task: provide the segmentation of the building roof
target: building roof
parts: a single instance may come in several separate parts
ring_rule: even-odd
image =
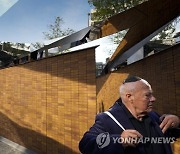
[[[0,50],[0,67],[4,67],[8,66],[11,61],[13,60],[13,56],[11,55],[10,55],[4,51],[2,50]]]

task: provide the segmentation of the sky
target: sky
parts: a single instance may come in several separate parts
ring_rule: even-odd
[[[0,16],[5,13],[8,9],[14,5],[18,0],[0,0]]]
[[[31,43],[45,40],[44,39],[43,32],[48,32],[48,25],[53,24],[53,23],[58,15],[63,19],[64,23],[62,25],[62,29],[66,29],[69,28],[78,31],[88,26],[88,14],[90,11],[90,5],[88,4],[88,0],[0,0],[0,41],[20,42]]]
[[[88,3],[88,0],[0,0],[0,41],[5,42],[3,41],[24,43],[47,42],[44,38],[43,32],[48,32],[48,25],[53,24],[57,16],[60,16],[64,21],[63,25],[63,29],[71,28],[76,31],[78,31],[84,28],[88,27],[88,14],[92,8],[90,6]],[[112,48],[107,40],[103,41],[99,40],[89,44],[88,46],[93,46],[103,44],[106,46],[99,46],[96,51],[96,62],[104,62],[108,56],[109,52],[102,52],[105,50],[102,48]],[[75,47],[72,51],[77,50]],[[79,48],[85,48],[83,46]]]

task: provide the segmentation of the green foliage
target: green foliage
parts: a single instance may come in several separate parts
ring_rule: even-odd
[[[175,29],[176,21],[176,20],[170,24],[166,27],[165,28],[164,30],[163,30],[157,35],[153,38],[150,40],[156,42],[163,44],[164,44],[164,40],[172,40],[174,34],[176,27]]]
[[[4,42],[3,45],[3,49],[13,56],[16,56],[27,55],[29,52],[25,50],[20,50],[19,47],[24,48],[25,46],[25,44],[23,43],[18,43]]]
[[[95,11],[91,16],[91,20],[96,21],[101,21],[106,19],[114,15],[124,11],[128,9],[144,2],[148,0],[90,0],[88,1],[91,6],[94,6]],[[114,44],[119,44],[122,39],[124,36],[125,35],[124,32],[120,32],[116,34],[115,34],[114,38],[111,38],[112,41],[113,39]]]
[[[69,28],[65,30],[62,30],[62,24],[64,23],[62,18],[58,17],[57,16],[53,24],[48,25],[49,31],[50,32],[43,32],[43,33],[45,37],[45,39],[49,39],[48,40],[64,36],[69,35],[75,32],[74,31],[74,30]]]
[[[38,42],[34,42],[36,43],[31,43],[31,44],[35,49],[39,49],[45,46],[43,45],[45,44]]]
[[[122,40],[126,34],[128,30],[123,30],[125,31],[121,31],[119,32],[114,34],[114,35],[111,39],[114,43],[115,44],[119,44]]]
[[[91,6],[95,6],[93,7],[97,10],[96,11],[93,16],[92,20],[96,20],[101,21],[112,16],[128,9],[132,7],[142,3],[148,0],[90,0],[88,1]]]
[[[94,6],[95,12],[92,14],[91,19],[92,20],[97,22],[100,21],[104,20],[114,15],[124,11],[128,9],[144,2],[149,0],[88,0],[89,4],[92,6]],[[172,38],[175,30],[175,26],[179,21],[175,20],[174,22],[170,24],[160,33],[155,37],[151,40],[156,41],[157,41],[162,43],[164,39],[168,39]],[[119,44],[121,39],[122,39],[122,35],[120,34],[119,34],[114,37],[114,42],[115,44]]]
[[[54,23],[49,25],[48,26],[48,30],[50,31],[46,32],[43,32],[44,36],[45,39],[49,40],[65,36],[69,35],[75,32],[73,29],[68,28],[64,30],[62,29],[63,19],[58,16],[57,18],[56,16]],[[36,43],[32,43],[32,45],[35,49],[39,49],[45,46],[43,45],[45,44],[38,42],[34,42]]]

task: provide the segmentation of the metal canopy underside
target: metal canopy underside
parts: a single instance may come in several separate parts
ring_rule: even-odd
[[[106,21],[102,27],[100,32],[101,36],[99,37],[103,37],[117,32],[125,29],[129,29],[127,33],[112,56],[110,60],[106,66],[104,72],[106,73],[110,72],[112,68],[116,68],[117,67],[124,62],[146,43],[154,36],[156,35],[162,30],[171,22],[177,17],[180,15],[180,1],[178,0],[150,0],[148,1],[143,3],[132,8],[128,10],[111,17],[107,20]]]

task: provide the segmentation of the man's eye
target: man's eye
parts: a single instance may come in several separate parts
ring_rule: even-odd
[[[149,97],[151,96],[151,94],[147,94],[144,96]]]

